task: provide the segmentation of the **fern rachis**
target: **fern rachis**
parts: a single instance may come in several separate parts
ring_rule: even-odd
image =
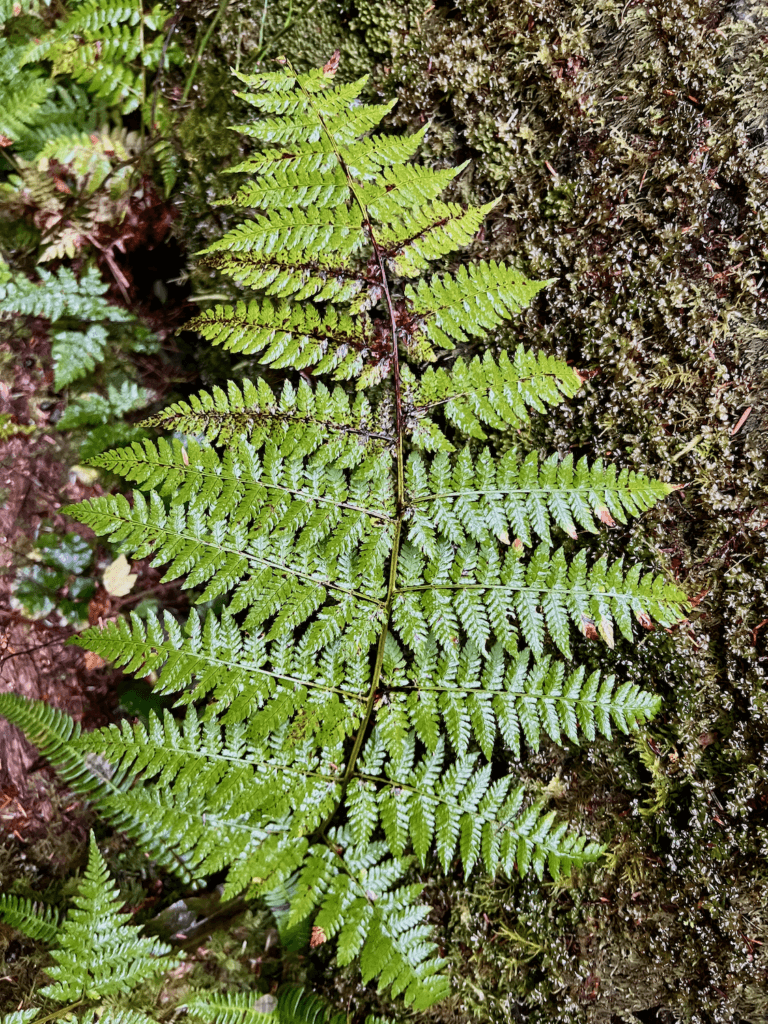
[[[278,394],[261,379],[178,402],[153,422],[182,436],[120,448],[93,461],[138,485],[131,503],[122,495],[98,497],[68,511],[136,557],[150,557],[206,602],[226,598],[221,613],[192,614],[184,629],[170,616],[123,621],[81,634],[77,642],[141,676],[157,671],[159,692],[176,695],[187,716],[63,738],[62,724],[0,696],[2,713],[38,724],[41,740],[107,816],[154,851],[174,837],[177,871],[193,879],[227,868],[226,895],[292,885],[291,921],[313,918],[315,945],[337,936],[339,962],[360,958],[362,975],[422,1008],[448,990],[408,867],[433,853],[446,871],[458,857],[465,870],[556,872],[594,860],[601,852],[536,803],[526,806],[524,789],[493,759],[501,740],[518,755],[523,740],[535,750],[543,734],[576,742],[643,723],[658,703],[632,683],[565,665],[573,630],[614,643],[615,625],[631,641],[634,621],[673,624],[685,610],[685,596],[661,577],[571,551],[577,532],[639,514],[672,489],[628,470],[515,452],[509,431],[578,391],[582,379],[560,359],[519,349],[424,370],[437,348],[452,349],[495,328],[529,302],[542,287],[509,266],[483,261],[412,283],[431,262],[468,243],[488,210],[437,203],[452,175],[409,164],[419,142],[369,135],[390,108],[353,105],[362,85],[333,87],[334,62],[298,77],[290,70],[240,77],[263,117],[244,132],[268,147],[239,167],[256,173],[234,196],[233,205],[261,204],[261,212],[205,251],[213,267],[258,291],[250,300],[204,312],[193,323],[210,340],[271,365],[358,381],[355,399],[341,386],[287,382]],[[111,766],[112,778],[100,782],[88,768],[95,756]]]

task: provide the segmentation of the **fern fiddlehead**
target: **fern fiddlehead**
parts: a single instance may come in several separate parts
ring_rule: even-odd
[[[517,755],[523,740],[535,750],[543,734],[578,742],[615,727],[626,732],[654,715],[658,701],[635,685],[565,665],[574,631],[614,646],[616,629],[631,641],[634,623],[671,625],[685,612],[685,596],[661,576],[572,552],[578,526],[589,531],[643,512],[673,488],[628,470],[520,453],[510,444],[512,429],[576,393],[582,380],[567,363],[521,349],[424,369],[437,355],[490,332],[530,302],[542,287],[510,266],[482,261],[425,279],[427,266],[469,243],[490,207],[465,208],[437,200],[455,174],[411,165],[420,139],[371,135],[390,108],[358,103],[364,82],[335,86],[335,60],[319,71],[238,75],[261,118],[240,129],[265,147],[234,170],[254,173],[227,203],[260,210],[202,253],[210,265],[258,294],[202,313],[192,322],[208,340],[277,368],[334,377],[338,385],[288,381],[278,394],[260,379],[177,403],[152,422],[183,437],[139,443],[103,454],[93,462],[137,484],[132,503],[121,495],[98,497],[68,512],[137,557],[150,557],[206,602],[226,598],[222,614],[192,615],[184,629],[170,616],[120,622],[81,634],[77,642],[135,673],[159,672],[158,688],[188,707],[183,727],[170,714],[145,726],[110,728],[72,739],[71,750],[100,758],[136,785],[108,799],[145,827],[145,838],[176,836],[190,878],[228,868],[225,895],[274,889],[294,879],[290,922],[312,918],[314,946],[336,937],[339,963],[359,957],[362,974],[418,1009],[443,997],[449,988],[410,869],[433,853],[446,871],[458,856],[464,870],[558,872],[595,860],[602,850],[535,803],[493,757],[502,741]],[[203,823],[181,829],[181,814]],[[342,386],[356,379],[356,399]]]

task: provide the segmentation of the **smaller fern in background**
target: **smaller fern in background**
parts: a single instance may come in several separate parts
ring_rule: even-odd
[[[79,280],[68,267],[60,267],[55,273],[39,269],[40,282],[35,284],[19,273],[13,274],[6,270],[4,283],[0,284],[0,316],[11,316],[44,318],[51,322],[52,352],[54,367],[54,382],[57,391],[85,376],[103,360],[109,335],[105,323],[129,323],[134,319],[124,310],[107,302],[103,297],[108,288],[94,268],[89,268]],[[66,328],[72,321],[86,321],[86,325],[77,330]]]
[[[74,900],[74,906],[65,917],[51,954],[57,964],[46,969],[53,982],[40,991],[50,999],[62,1002],[84,998],[98,999],[129,991],[145,981],[157,977],[181,961],[168,959],[170,947],[156,939],[141,936],[139,927],[129,923],[130,915],[120,912],[119,894],[112,882],[95,841],[91,835],[88,865]]]
[[[23,56],[23,65],[39,65],[41,61],[50,61],[54,77],[65,75],[86,88],[93,97],[126,115],[137,109],[147,116],[147,76],[158,68],[162,59],[170,63],[179,63],[184,59],[181,50],[171,42],[163,55],[163,27],[173,12],[157,3],[148,10],[142,2],[125,3],[121,0],[71,0],[64,8],[64,15],[53,28],[29,44]]]
[[[158,981],[183,962],[183,955],[175,954],[168,944],[141,934],[141,928],[130,922],[130,915],[120,910],[121,901],[94,838],[91,834],[87,867],[78,885],[73,904],[62,920],[54,909],[13,894],[0,893],[0,921],[31,938],[50,944],[53,964],[44,968],[51,981],[37,991],[42,1005],[0,1016],[0,1024],[31,1024],[61,1017],[71,1019],[72,1011],[82,1007],[76,1018],[79,1024],[90,1024],[95,1019],[102,1024],[151,1024],[165,1017],[166,1009],[151,1016],[124,1005],[139,986]],[[342,1024],[347,1015],[334,1013],[325,1001],[297,986],[286,986],[277,997],[256,991],[231,993],[194,989],[186,995],[184,1008],[191,1019],[206,1024]],[[369,1017],[364,1024],[387,1024]]]
[[[0,895],[0,918],[26,935],[52,943],[51,956],[56,963],[45,969],[52,981],[40,990],[41,995],[52,1002],[95,1001],[127,993],[148,980],[158,977],[181,961],[170,956],[171,948],[158,940],[141,936],[139,927],[128,922],[130,915],[120,912],[119,894],[112,882],[95,841],[91,835],[88,864],[73,901],[74,905],[60,923],[55,912],[22,898],[6,894]]]
[[[54,272],[39,268],[39,282],[32,282],[24,275],[0,266],[0,318],[39,318],[50,320],[55,389],[61,390],[91,373],[105,358],[108,343],[127,352],[135,347],[146,352],[149,333],[131,313],[105,300],[107,285],[92,266],[78,279],[70,268],[63,266]],[[112,384],[106,398],[88,403],[84,396],[64,420],[62,429],[107,422],[109,415],[121,415],[146,405],[150,393],[129,381],[123,381],[118,385]],[[117,336],[110,325],[125,324],[128,330]]]

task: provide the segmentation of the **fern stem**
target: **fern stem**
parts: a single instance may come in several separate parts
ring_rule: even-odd
[[[342,780],[343,789],[347,785],[352,775],[370,724],[382,671],[387,635],[395,594],[403,516],[405,508],[404,457],[403,445],[404,431],[396,317],[389,287],[384,261],[367,208],[335,140],[313,98],[296,76],[299,85],[309,105],[314,111],[333,149],[366,226],[378,266],[389,318],[392,343],[393,380],[395,399],[395,451],[397,467],[396,500],[397,517],[392,542],[387,590],[384,606],[384,620],[379,638],[369,692],[364,714]]]
[[[477,496],[491,496],[504,497],[512,495],[530,495],[544,497],[555,494],[577,495],[590,493],[596,490],[616,490],[615,486],[602,488],[589,484],[582,487],[550,487],[498,488],[435,493],[420,497],[410,499],[410,503],[414,505],[446,498],[465,498]],[[632,492],[631,484],[621,486],[621,490]]]
[[[264,5],[260,25],[258,41],[258,47],[260,52],[263,44],[264,29],[265,29],[267,14],[268,14],[269,0],[264,0]]]
[[[83,1004],[86,1001],[82,998],[76,1002],[60,1008],[43,1017],[35,1019],[31,1024],[46,1024],[46,1022],[53,1020],[66,1015]]]
[[[229,5],[230,0],[221,0],[219,7],[203,39],[193,60],[192,67],[186,81],[181,100],[181,105],[185,103],[189,95],[193,83],[203,54],[207,46],[211,36],[221,18],[225,12]]]

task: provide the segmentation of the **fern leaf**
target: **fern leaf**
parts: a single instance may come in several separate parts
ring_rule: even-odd
[[[392,996],[403,994],[405,1003],[416,1009],[425,1008],[447,995],[448,980],[441,972],[444,962],[434,957],[435,944],[428,940],[428,931],[422,923],[429,912],[429,907],[417,903],[422,885],[395,886],[405,866],[399,859],[386,858],[386,846],[374,843],[363,847],[349,846],[347,832],[335,830],[328,834],[331,846],[312,846],[300,876],[298,892],[292,905],[292,914],[297,921],[317,912],[314,921],[315,944],[323,943],[338,933],[339,951],[337,955],[340,963],[348,963],[359,954],[363,982],[379,977],[379,991],[391,986]]]
[[[517,269],[494,262],[480,262],[460,269],[455,276],[434,277],[429,283],[422,280],[416,287],[406,285],[406,293],[414,313],[423,319],[423,329],[432,341],[443,347],[453,348],[456,342],[466,342],[470,336],[483,335],[526,306],[548,282],[530,282]]]
[[[56,389],[60,390],[76,380],[85,376],[103,360],[105,347],[107,343],[107,332],[101,325],[91,324],[86,331],[58,331],[53,336],[52,352],[54,361],[54,382]]]
[[[36,903],[30,899],[7,893],[0,893],[0,916],[7,924],[31,938],[51,942],[57,937],[60,929],[59,914],[55,909]]]
[[[331,391],[320,382],[313,390],[303,379],[296,390],[289,384],[284,385],[281,395],[277,397],[262,378],[255,384],[246,379],[239,386],[229,381],[226,392],[218,388],[192,396],[188,402],[178,402],[145,422],[145,426],[172,429],[191,436],[202,435],[209,441],[224,445],[238,436],[260,448],[269,436],[288,453],[300,439],[302,449],[309,455],[323,446],[330,460],[357,457],[359,447],[366,447],[375,451],[394,445],[394,438],[384,431],[380,413],[372,407],[365,395],[358,395],[353,403],[338,385]]]
[[[0,1024],[30,1024],[41,1012],[35,1007],[11,1012],[0,1016]]]
[[[36,284],[18,274],[0,285],[0,314],[41,317],[54,321],[61,320],[64,316],[91,321],[107,320],[113,322],[125,322],[131,319],[130,314],[108,303],[102,298],[108,287],[94,268],[89,268],[79,281],[68,267],[61,267],[54,273],[38,267],[40,283]]]
[[[377,232],[377,241],[388,256],[392,269],[402,277],[413,277],[418,275],[434,260],[439,259],[461,247],[468,245],[496,202],[492,202],[480,207],[471,207],[465,210],[457,204],[434,203],[404,214],[398,219]]]
[[[519,345],[512,361],[503,351],[497,363],[487,351],[482,360],[477,356],[468,364],[458,358],[451,371],[427,369],[417,384],[414,380],[412,399],[415,415],[423,415],[438,408],[451,425],[463,434],[481,439],[485,438],[482,423],[498,431],[518,426],[529,421],[529,408],[542,413],[550,406],[558,404],[566,397],[573,397],[582,382],[577,374],[562,361],[539,353],[527,352]]]
[[[184,824],[191,808],[185,807],[178,812],[173,808],[164,815],[158,811],[157,802],[151,796],[145,797],[138,791],[130,791],[131,779],[122,778],[106,761],[89,751],[86,744],[80,745],[80,726],[67,715],[40,701],[34,701],[12,694],[0,694],[0,714],[22,730],[28,739],[56,769],[58,773],[74,792],[91,803],[103,818],[136,840],[158,863],[187,880],[195,878],[194,866],[188,867],[182,852],[168,849],[167,828],[175,828],[187,836],[189,828]],[[203,848],[198,832],[187,849]]]
[[[413,529],[422,553],[429,554],[434,549],[435,525],[455,543],[461,544],[469,538],[483,544],[494,537],[507,545],[513,535],[529,547],[534,534],[547,543],[552,543],[550,529],[555,525],[575,540],[578,536],[576,524],[593,533],[597,532],[596,519],[607,525],[622,523],[650,508],[673,490],[672,486],[627,469],[620,472],[598,459],[591,468],[583,457],[575,467],[571,454],[560,461],[556,453],[540,465],[535,451],[519,463],[515,450],[496,461],[487,449],[474,454],[466,447],[453,459],[443,452],[438,453],[427,468],[421,455],[412,454],[406,468],[409,497],[414,507]]]
[[[76,909],[67,915],[58,936],[58,946],[50,951],[57,964],[46,971],[54,980],[41,991],[48,998],[62,1002],[87,998],[99,998],[130,991],[141,983],[162,973],[181,961],[168,958],[170,947],[156,940],[139,936],[140,928],[128,923],[129,915],[118,912],[121,905],[118,891],[113,885],[95,842],[91,836],[89,861],[75,900]]]
[[[247,304],[241,301],[235,306],[217,306],[200,314],[188,325],[197,330],[208,340],[230,351],[261,355],[262,362],[278,367],[313,367],[316,372],[335,370],[337,379],[345,379],[359,371],[372,343],[370,329],[364,320],[336,314],[332,309],[322,315],[311,307],[255,300]],[[309,282],[311,291],[316,291],[311,274],[307,271],[302,279],[302,287]],[[334,280],[342,286],[343,280],[332,277],[330,288],[335,288]],[[289,279],[298,283],[297,276],[291,273]]]
[[[639,566],[624,574],[621,559],[609,566],[604,556],[588,570],[583,550],[569,564],[561,548],[552,553],[546,544],[540,544],[526,563],[513,546],[503,558],[468,541],[456,552],[445,538],[437,542],[434,555],[424,563],[413,549],[402,549],[401,585],[395,598],[394,613],[402,639],[415,651],[423,640],[404,627],[405,617],[417,615],[434,631],[440,645],[449,651],[456,643],[460,624],[470,636],[476,636],[477,606],[465,603],[466,596],[477,596],[491,631],[502,645],[510,643],[505,621],[514,615],[522,638],[538,657],[543,653],[546,627],[561,652],[569,658],[568,619],[586,636],[599,633],[611,647],[614,620],[627,640],[632,640],[632,616],[645,623],[651,616],[664,625],[680,620],[688,604],[685,595],[675,586],[649,574],[640,579]],[[493,602],[502,602],[503,618],[499,619]]]

